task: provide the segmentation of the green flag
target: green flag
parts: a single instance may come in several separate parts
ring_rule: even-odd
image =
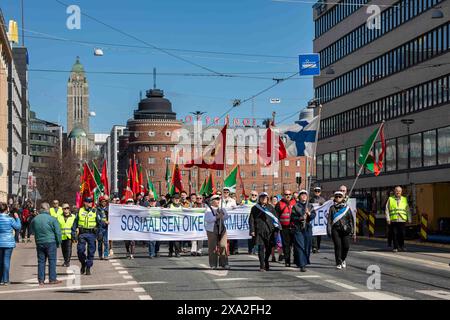
[[[236,188],[238,172],[238,166],[236,165],[235,167],[226,178],[224,182],[224,187],[228,187],[230,189],[230,193],[236,193]]]
[[[165,181],[166,181],[167,188],[167,192],[170,194],[171,187],[170,184],[171,177],[170,174],[169,165],[166,161]]]
[[[205,178],[200,188],[199,193],[201,195],[203,195],[205,187],[206,182],[206,178]]]
[[[170,195],[171,196],[173,196],[175,193],[175,186],[169,183],[168,192]]]
[[[93,164],[93,171],[94,179],[96,183],[97,186],[94,190],[94,202],[97,203],[99,198],[104,191],[104,187],[101,181],[101,175],[94,161]]]
[[[158,200],[158,195],[156,191],[156,189],[150,179],[149,179],[147,170],[146,171],[147,184],[149,186],[147,187],[149,191],[152,191],[155,200]]]
[[[378,175],[383,165],[383,158],[385,151],[385,145],[383,129],[383,124],[378,128],[376,128],[362,147],[359,156],[358,161],[359,165],[366,167],[369,171]],[[373,152],[375,142],[380,134],[381,138],[382,149],[380,153],[378,161],[375,159],[374,150]]]
[[[210,173],[208,178],[204,187],[203,193],[202,194],[207,196],[212,195],[215,191],[214,183],[213,179],[213,175]]]

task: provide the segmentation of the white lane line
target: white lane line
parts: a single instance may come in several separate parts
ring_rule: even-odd
[[[246,281],[251,279],[248,278],[226,278],[222,279],[214,279],[214,281],[219,282],[234,281]]]
[[[417,293],[421,293],[422,294],[431,296],[437,298],[446,300],[450,300],[450,293],[449,291],[439,290],[416,290]]]
[[[325,280],[325,281],[341,287],[347,289],[352,290],[356,290],[357,288],[334,280]]]
[[[374,252],[370,252],[364,251],[358,252],[356,251],[352,253],[355,253],[369,255],[376,255],[384,257],[412,262],[421,266],[426,266],[442,270],[449,270],[448,264],[446,263],[439,262],[416,258],[410,257],[404,255],[392,253]]]
[[[246,255],[249,257],[256,260],[259,260],[259,257],[258,256],[250,255]]]
[[[214,270],[210,269],[210,267],[205,264],[199,264],[200,267],[205,268],[202,271],[208,274],[212,274],[211,275],[224,277],[228,275],[228,270]]]
[[[133,277],[129,275],[124,275],[123,278],[126,279],[132,279]]]
[[[365,292],[351,292],[351,294],[370,300],[403,300],[402,298],[392,295],[387,294],[382,292],[376,291],[369,291]]]
[[[133,288],[134,292],[139,293],[144,293],[145,291],[145,289],[140,287],[136,288]]]
[[[128,271],[123,270],[125,271],[120,271],[117,273],[122,274],[128,274]]]
[[[118,263],[112,263],[113,266],[119,266],[122,264]]]
[[[149,295],[140,295],[139,298],[141,300],[152,300],[152,297]]]
[[[233,299],[235,300],[264,300],[263,298],[256,296],[251,296],[249,297],[237,297]]]
[[[94,288],[111,287],[123,286],[136,285],[141,285],[162,284],[166,284],[168,283],[163,281],[143,282],[129,281],[125,283],[100,284],[94,285],[82,285],[78,287],[81,289],[89,289]],[[49,287],[33,289],[17,289],[13,290],[3,291],[0,290],[0,295],[3,294],[7,294],[24,292],[37,292],[44,291],[65,290],[70,291],[74,290],[72,286],[72,288],[70,287],[62,286],[60,287]]]
[[[115,259],[110,259],[109,261],[113,263],[117,263],[119,261]]]
[[[115,270],[123,270],[126,268],[122,267],[115,267]]]
[[[318,275],[299,275],[295,277],[299,278],[320,278],[320,276]]]

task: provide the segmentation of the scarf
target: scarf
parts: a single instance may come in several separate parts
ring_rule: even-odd
[[[262,211],[268,216],[272,219],[273,223],[276,228],[280,228],[280,223],[277,217],[273,215],[270,211],[263,207],[258,203],[255,206],[260,210]]]

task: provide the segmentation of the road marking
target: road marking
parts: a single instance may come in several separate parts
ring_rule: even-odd
[[[136,288],[133,288],[134,292],[139,293],[144,293],[145,291],[145,289],[140,287]]]
[[[113,263],[117,263],[119,261],[115,259],[110,259],[109,261]]]
[[[299,278],[320,278],[320,276],[318,275],[299,275],[295,277]]]
[[[237,297],[233,299],[235,300],[264,300],[263,298],[256,296],[251,296],[249,297]]]
[[[119,266],[122,264],[115,262],[117,263],[112,263],[113,266]]]
[[[253,259],[259,260],[259,257],[258,256],[250,255],[246,255],[249,257]]]
[[[125,271],[120,271],[117,273],[122,274],[128,274],[128,271],[123,270]]]
[[[115,267],[115,270],[123,270],[126,268],[122,267]]]
[[[123,278],[126,279],[132,279],[133,277],[129,275],[124,275]]]
[[[162,284],[166,284],[168,283],[163,281],[143,282],[129,281],[125,283],[100,284],[94,285],[82,285],[77,288],[82,289],[87,289],[107,287],[127,286],[132,285],[141,285]],[[63,290],[72,291],[75,289],[72,287],[65,287],[67,286],[57,287],[49,286],[44,288],[30,289],[19,289],[4,291],[0,290],[0,294],[7,294],[25,292],[35,292],[46,291]]]
[[[325,281],[333,284],[344,288],[347,289],[352,290],[356,290],[357,288],[334,280],[325,280]]]
[[[228,270],[214,270],[210,269],[210,267],[205,264],[200,264],[198,265],[205,269],[201,271],[211,275],[224,277],[228,275]]]
[[[410,257],[404,255],[391,253],[375,252],[362,251],[360,252],[355,251],[354,253],[364,254],[369,255],[376,255],[393,259],[397,259],[406,261],[413,262],[416,264],[418,263],[419,265],[426,266],[442,270],[443,269],[448,271],[449,269],[448,264],[446,263],[437,262],[428,260]]]
[[[377,291],[368,291],[366,292],[352,292],[352,294],[369,300],[403,300],[402,298]]]
[[[149,295],[140,295],[139,298],[141,300],[152,300],[152,297]]]
[[[437,298],[448,300],[450,300],[450,293],[449,291],[439,290],[416,290],[416,292],[426,295],[428,295]]]
[[[234,281],[242,281],[251,280],[248,278],[226,278],[222,279],[214,279],[214,281],[219,282]]]

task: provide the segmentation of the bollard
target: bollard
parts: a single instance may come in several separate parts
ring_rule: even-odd
[[[357,220],[359,223],[357,226],[357,230],[360,232],[356,234],[362,236],[364,235],[364,227],[365,221],[369,220],[368,219],[368,215],[365,212],[365,211],[360,208],[358,208],[357,211]]]
[[[423,241],[425,241],[427,240],[428,228],[428,218],[427,214],[423,213],[422,213],[421,217],[420,230],[420,236]]]
[[[373,212],[368,215],[369,221],[369,237],[374,237],[375,233],[375,212],[374,214]]]

